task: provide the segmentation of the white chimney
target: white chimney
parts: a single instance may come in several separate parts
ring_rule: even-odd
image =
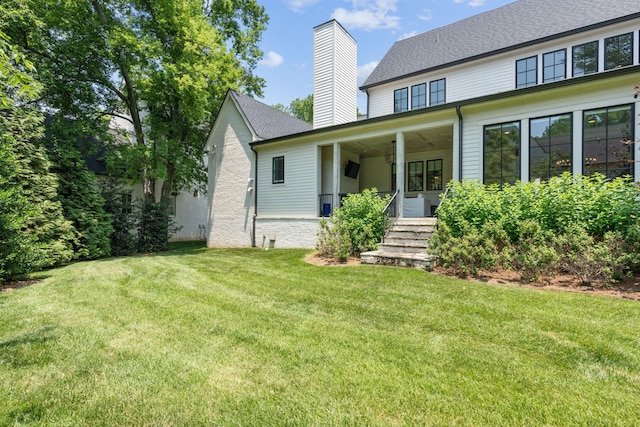
[[[313,129],[350,122],[357,120],[357,43],[349,33],[335,20],[331,20],[314,28],[314,90],[313,123]]]

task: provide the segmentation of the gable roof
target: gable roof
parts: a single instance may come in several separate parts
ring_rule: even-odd
[[[308,123],[254,99],[247,95],[230,90],[229,94],[234,100],[248,124],[251,128],[256,136],[261,140],[270,139],[312,130],[312,125]]]
[[[461,63],[506,51],[621,21],[640,17],[640,2],[635,0],[596,1],[589,0],[520,0],[490,11],[399,41],[394,44],[360,88],[362,90],[401,78]]]

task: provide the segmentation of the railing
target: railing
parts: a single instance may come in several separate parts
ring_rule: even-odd
[[[329,217],[333,211],[333,194],[329,193],[319,194],[319,206],[320,210],[319,215],[321,217]]]
[[[391,197],[389,201],[386,206],[382,212],[383,219],[384,225],[384,230],[382,238],[383,244],[387,233],[394,223],[397,216],[397,200],[398,190],[396,190]],[[385,195],[391,193],[385,192]]]

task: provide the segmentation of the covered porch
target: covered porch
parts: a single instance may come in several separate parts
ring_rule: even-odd
[[[347,194],[361,192],[365,189],[376,188],[381,196],[388,194],[396,194],[391,214],[397,217],[433,217],[447,183],[457,175],[456,148],[455,144],[457,129],[453,120],[444,120],[436,123],[431,123],[395,131],[382,131],[375,134],[354,136],[344,140],[319,146],[319,189],[317,205],[318,216],[323,217],[329,216]]]

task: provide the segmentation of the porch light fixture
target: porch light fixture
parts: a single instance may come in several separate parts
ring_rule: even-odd
[[[395,144],[396,142],[397,141],[393,140],[391,142],[391,146],[388,147],[385,152],[385,159],[387,163],[391,166],[395,164],[396,162],[396,148]]]

